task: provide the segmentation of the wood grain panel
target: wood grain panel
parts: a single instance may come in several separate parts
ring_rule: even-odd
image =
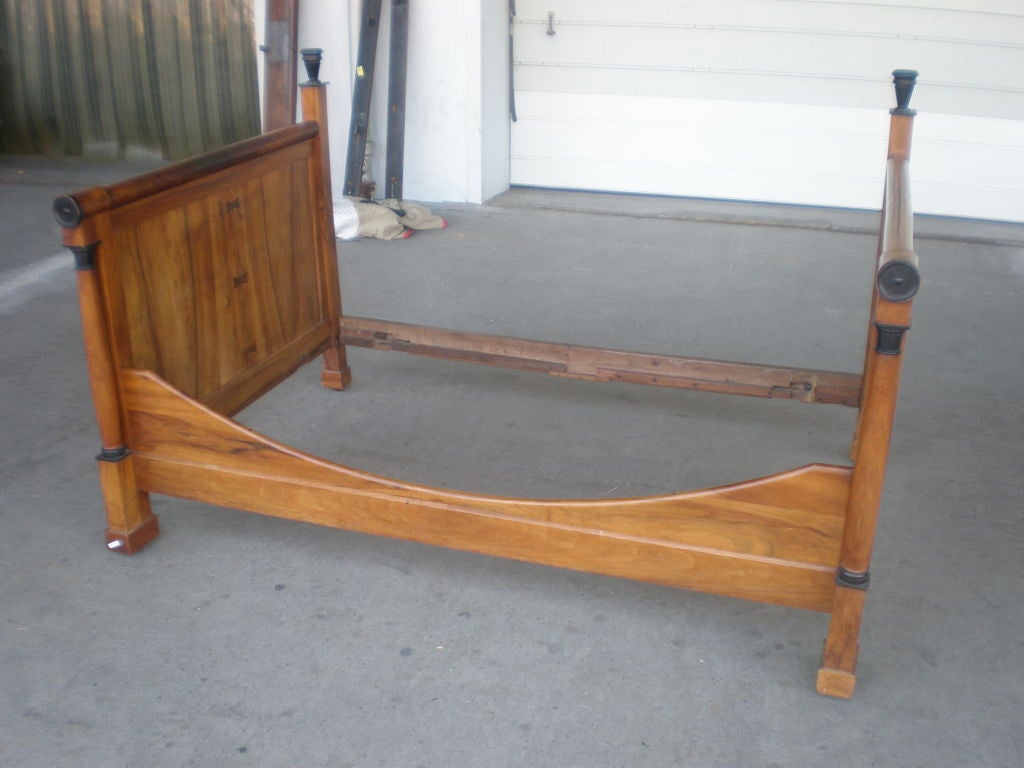
[[[139,273],[138,295],[125,295],[129,305],[139,304],[129,316],[137,317],[151,328],[157,370],[171,383],[187,392],[197,393],[195,296],[197,289],[192,270],[192,257],[185,210],[178,208],[140,222],[135,229],[136,239],[135,259]],[[146,355],[148,351],[138,346],[138,354]],[[133,358],[137,348],[133,337]]]
[[[239,187],[227,189],[223,194],[211,197],[219,203],[218,212],[223,229],[222,249],[227,266],[231,271],[237,322],[246,332],[246,345],[243,350],[248,367],[281,347],[284,337],[276,296],[276,290],[267,261],[265,210],[263,204],[262,190],[259,179],[249,179]]]
[[[200,397],[220,386],[231,377],[233,371],[242,370],[241,361],[237,358],[235,345],[230,342],[232,337],[229,308],[231,303],[230,281],[221,264],[215,244],[220,241],[221,233],[214,229],[214,217],[206,214],[210,199],[204,198],[188,203],[185,209],[189,224],[193,275],[196,282],[202,288],[195,293],[195,312],[198,331],[196,345],[197,387],[196,395]]]
[[[261,180],[266,226],[266,247],[270,255],[269,266],[277,293],[278,313],[287,337],[306,330],[324,316],[316,258],[314,212],[307,175],[308,162],[297,162],[266,175]]]
[[[111,214],[116,224],[120,226],[148,217],[156,210],[165,210],[187,204],[191,200],[222,192],[228,188],[241,186],[250,180],[262,178],[280,169],[289,167],[302,168],[301,163],[314,155],[310,142],[290,146],[260,160],[222,169],[211,175],[197,178],[183,186],[164,189],[150,197],[134,200]],[[276,201],[280,205],[286,201]]]
[[[298,336],[276,352],[227,382],[221,387],[205,395],[202,399],[203,403],[221,414],[230,415],[239,411],[300,367],[325,351],[332,340],[332,330],[330,324],[325,321],[304,334]]]
[[[310,142],[285,147],[262,161],[219,170],[211,177],[198,177],[182,187],[160,190],[151,197],[138,197],[110,214],[109,239],[102,244],[101,270],[119,368],[151,369],[185,393],[230,414],[295,369],[301,362],[323,351],[332,331],[327,321],[316,233],[320,224],[312,197]]]
[[[198,184],[215,184],[227,176],[265,172],[267,164],[285,162],[297,152],[308,156],[312,151],[312,141],[319,135],[319,128],[315,121],[298,124],[254,137],[105,187],[92,187],[64,197],[76,214],[64,226],[72,228],[85,219],[105,213],[124,212],[140,201],[148,201],[167,193],[193,192]]]
[[[140,483],[150,491],[277,517],[530,562],[826,613],[831,607],[833,572],[784,561],[745,559],[723,550],[705,550],[653,540],[642,540],[590,530],[566,528],[527,519],[516,519],[491,513],[442,507],[425,501],[409,501],[397,496],[366,496],[341,485],[307,485],[285,475],[266,477],[221,468],[177,463],[148,456],[138,458]]]
[[[137,238],[135,228],[115,229],[108,241],[101,243],[100,272],[103,282],[107,311],[114,329],[112,340],[116,360],[134,363],[138,367],[156,370],[158,365],[157,342],[144,297],[146,293],[146,282],[138,256]]]

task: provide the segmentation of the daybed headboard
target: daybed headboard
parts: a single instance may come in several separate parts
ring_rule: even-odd
[[[65,243],[75,251],[77,267],[94,272],[95,311],[103,313],[112,369],[150,369],[188,395],[227,415],[237,411],[337,340],[339,306],[338,283],[325,142],[321,142],[323,114],[314,114],[313,120],[265,134],[113,186],[94,188],[58,199],[54,211],[65,230]]]

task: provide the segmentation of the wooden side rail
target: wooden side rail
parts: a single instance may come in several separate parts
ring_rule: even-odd
[[[546,373],[555,376],[603,382],[626,382],[666,387],[761,397],[859,406],[862,376],[853,374],[604,349],[442,329],[390,321],[344,316],[341,321],[341,341],[348,345],[383,350],[403,351],[415,355]]]
[[[329,526],[572,569],[622,577],[816,611],[830,611],[850,468],[816,464],[768,477],[717,488],[637,498],[588,500],[517,499],[466,493],[402,482],[324,461],[272,440],[211,411],[145,371],[124,371],[122,381],[139,487],[148,491]]]

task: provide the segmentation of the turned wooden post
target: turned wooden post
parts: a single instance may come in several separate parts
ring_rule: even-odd
[[[335,233],[328,138],[328,123],[326,103],[326,84],[318,79],[322,55],[322,49],[308,48],[300,51],[308,78],[306,82],[300,84],[303,121],[317,122],[319,133],[312,160],[312,176],[322,186],[323,194],[317,197],[321,200],[319,239],[318,249],[321,259],[321,271],[326,311],[332,325],[332,341],[324,353],[321,382],[324,387],[339,390],[344,389],[351,381],[351,374],[344,345],[340,341],[341,298]]]
[[[913,226],[909,184],[909,159],[914,111],[907,106],[918,74],[910,70],[897,70],[893,73],[898,105],[891,112],[886,182],[879,253],[873,292],[860,411],[852,452],[854,463],[829,630],[817,683],[819,693],[846,698],[854,693],[860,626],[870,575],[869,570],[887,461],[900,377],[905,334],[910,326],[912,300],[921,282],[913,246]]]
[[[132,555],[159,534],[158,518],[152,513],[148,494],[138,489],[132,454],[125,445],[115,368],[107,331],[106,315],[97,272],[100,241],[91,225],[80,226],[79,212],[70,198],[59,198],[55,206],[56,219],[65,227],[64,244],[74,254],[87,367],[100,436],[101,447],[97,459],[100,483],[107,514],[106,542],[109,550]]]

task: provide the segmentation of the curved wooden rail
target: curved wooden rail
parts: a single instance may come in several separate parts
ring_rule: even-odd
[[[647,497],[604,500],[532,500],[478,495],[401,482],[325,461],[275,441],[201,405],[149,371],[122,371],[121,381],[127,417],[128,440],[139,486],[143,490],[350,530],[819,611],[830,610],[849,479],[849,468],[814,464],[772,476],[718,488]]]

